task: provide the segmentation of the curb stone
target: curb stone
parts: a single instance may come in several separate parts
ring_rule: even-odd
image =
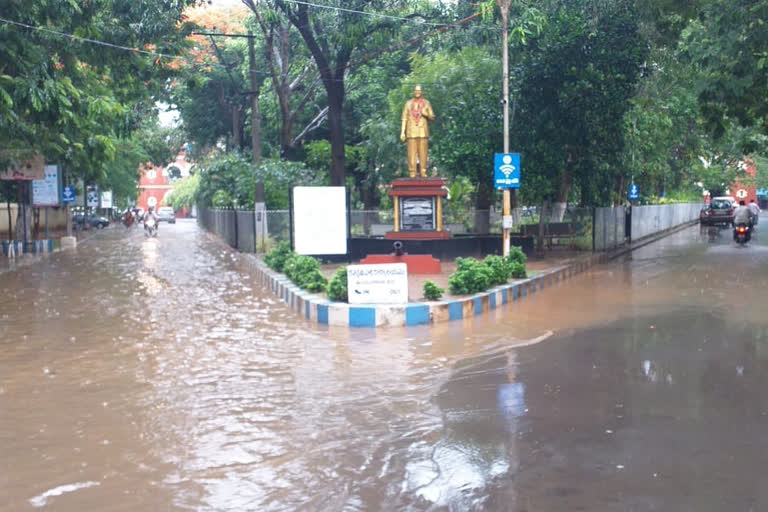
[[[347,303],[333,302],[324,297],[301,290],[283,275],[272,270],[253,255],[247,254],[246,260],[249,267],[254,272],[259,283],[270,290],[293,310],[311,322],[323,325],[354,327],[396,327],[426,325],[469,318],[485,313],[544,290],[584,272],[597,264],[608,260],[608,254],[593,254],[569,263],[539,273],[531,277],[496,287],[484,292],[464,297],[441,301],[410,303],[404,305],[374,304],[351,305]]]

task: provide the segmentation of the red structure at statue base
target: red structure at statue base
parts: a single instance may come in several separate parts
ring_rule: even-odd
[[[385,255],[381,254],[367,255],[367,257],[360,261],[360,264],[378,264],[401,263],[406,263],[407,269],[409,275],[427,274],[441,274],[441,261],[429,255],[423,255],[413,254],[415,255],[403,254],[399,255],[395,254]]]
[[[394,207],[394,230],[386,233],[385,238],[393,240],[424,240],[447,239],[451,236],[450,232],[442,230],[442,198],[447,196],[446,182],[443,178],[435,177],[433,178],[413,178],[397,179],[392,182],[389,194],[393,199]]]

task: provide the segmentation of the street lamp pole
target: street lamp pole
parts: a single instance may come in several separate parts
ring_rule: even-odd
[[[503,76],[503,152],[506,154],[510,152],[509,143],[509,67],[508,44],[508,19],[511,0],[499,0],[499,6],[501,11],[503,31],[502,32],[502,54]],[[511,192],[509,188],[503,188],[503,255],[508,257],[510,250],[511,227],[512,222],[511,209]]]

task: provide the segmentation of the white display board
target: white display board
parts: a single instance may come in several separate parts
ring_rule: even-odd
[[[293,226],[294,248],[296,253],[304,255],[330,255],[347,254],[347,238],[348,234],[346,204],[346,187],[293,187]]]
[[[112,191],[103,191],[101,194],[101,208],[109,209],[113,207],[112,195]]]
[[[386,264],[349,265],[347,269],[348,285],[348,300],[350,304],[378,303],[395,304],[406,304],[408,300],[408,282],[407,265],[403,263]]]
[[[33,206],[38,207],[59,206],[59,169],[57,165],[44,165],[44,180],[32,180],[32,197]]]

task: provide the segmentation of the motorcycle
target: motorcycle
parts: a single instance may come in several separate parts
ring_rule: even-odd
[[[751,226],[744,223],[740,223],[735,226],[734,231],[734,239],[738,244],[743,245],[751,240]]]
[[[153,237],[157,235],[157,224],[155,219],[151,217],[146,218],[144,224],[145,232],[145,236],[149,237]]]

